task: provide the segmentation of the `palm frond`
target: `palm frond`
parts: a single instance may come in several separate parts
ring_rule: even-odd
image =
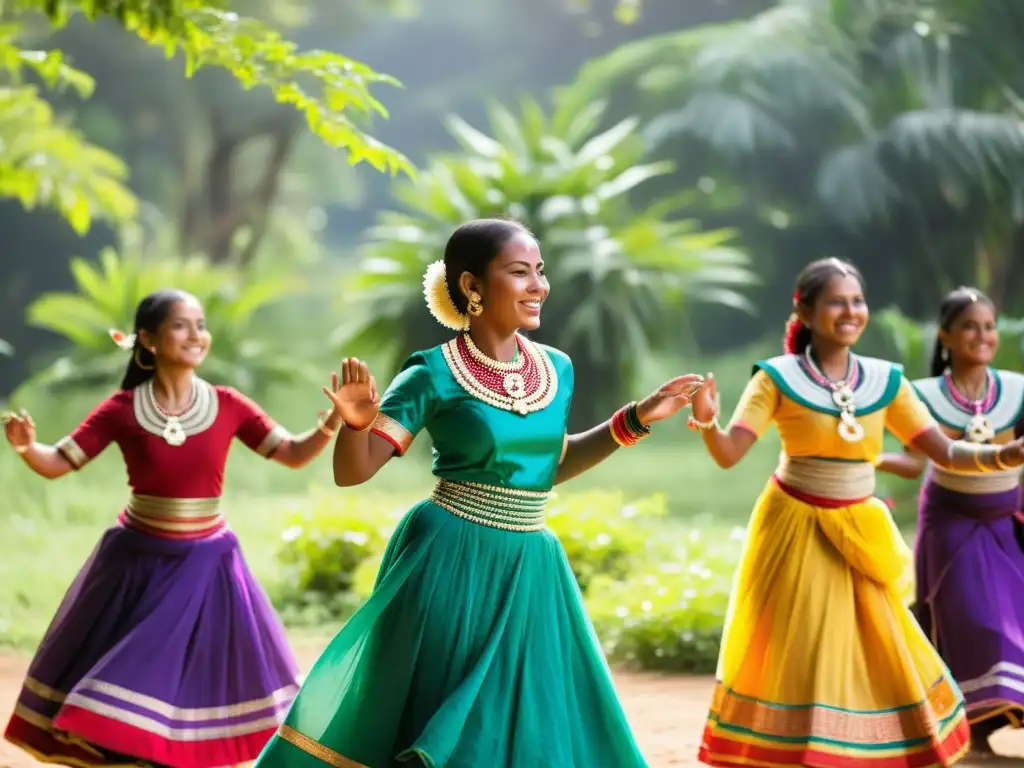
[[[646,140],[654,147],[658,147],[669,139],[679,135],[694,137],[727,156],[748,155],[764,152],[792,151],[797,145],[797,139],[785,122],[758,103],[740,95],[708,91],[695,94],[680,110],[663,114],[650,122],[644,132]]]
[[[883,132],[882,138],[892,149],[900,160],[916,170],[930,169],[935,175],[955,178],[962,182],[981,186],[992,173],[1017,178],[1024,161],[1024,121],[1014,116],[959,109],[933,109],[906,112],[897,117]]]
[[[851,229],[872,221],[885,220],[894,205],[902,199],[900,191],[883,169],[879,161],[877,143],[872,141],[842,147],[826,157],[818,168],[816,182],[816,194],[824,210],[842,225]]]

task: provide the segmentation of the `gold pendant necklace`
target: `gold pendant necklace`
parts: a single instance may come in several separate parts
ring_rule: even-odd
[[[155,411],[164,421],[162,432],[162,437],[169,446],[180,447],[186,442],[186,434],[180,416],[169,414],[160,407],[155,397],[155,389],[150,380],[148,388],[148,394],[152,405]],[[186,415],[195,404],[196,398],[196,388],[194,383],[189,406],[181,413]]]
[[[851,351],[846,374],[843,380],[833,381],[828,378],[822,369],[818,367],[813,358],[810,345],[805,350],[805,358],[814,379],[819,385],[831,390],[831,399],[840,412],[837,430],[842,440],[849,443],[855,443],[860,441],[864,438],[865,432],[863,427],[856,419],[856,408],[853,384],[857,377],[858,367]]]

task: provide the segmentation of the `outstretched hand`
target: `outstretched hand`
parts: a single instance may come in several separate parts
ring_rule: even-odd
[[[693,419],[706,424],[711,422],[718,416],[719,400],[716,381],[713,373],[709,373],[705,379],[704,385],[692,400]]]
[[[0,421],[4,426],[5,437],[14,448],[26,448],[36,441],[36,428],[33,419],[26,410],[22,409],[20,414],[11,412],[0,415]]]
[[[637,415],[641,423],[645,425],[668,418],[690,403],[695,393],[701,389],[704,383],[703,377],[696,374],[688,374],[670,380],[637,404]]]
[[[358,431],[368,428],[376,416],[380,402],[374,377],[370,374],[366,363],[354,358],[348,358],[342,361],[340,380],[338,373],[332,373],[332,383],[330,388],[324,387],[323,391],[333,404],[334,411],[348,427]]]

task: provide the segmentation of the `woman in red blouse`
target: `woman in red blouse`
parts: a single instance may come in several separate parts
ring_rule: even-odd
[[[212,343],[199,301],[178,290],[162,290],[143,299],[136,312],[134,337],[114,339],[133,352],[120,390],[102,403],[69,435],[52,447],[35,442],[35,426],[28,413],[6,417],[5,437],[33,471],[51,480],[81,468],[115,442],[127,465],[130,494],[116,525],[107,531],[66,594],[32,663],[4,737],[44,762],[83,767],[144,762],[179,768],[210,768],[254,760],[286,714],[298,686],[298,670],[278,618],[248,569],[235,534],[228,528],[220,504],[226,458],[234,437],[256,452],[294,469],[305,465],[323,450],[341,421],[334,413],[318,428],[293,438],[251,400],[231,388],[211,385],[194,375]]]

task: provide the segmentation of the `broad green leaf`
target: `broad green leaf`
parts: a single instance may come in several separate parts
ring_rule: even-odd
[[[450,115],[445,120],[445,124],[449,131],[469,152],[486,157],[495,158],[500,157],[504,150],[501,144],[490,137],[477,130],[456,115]]]

